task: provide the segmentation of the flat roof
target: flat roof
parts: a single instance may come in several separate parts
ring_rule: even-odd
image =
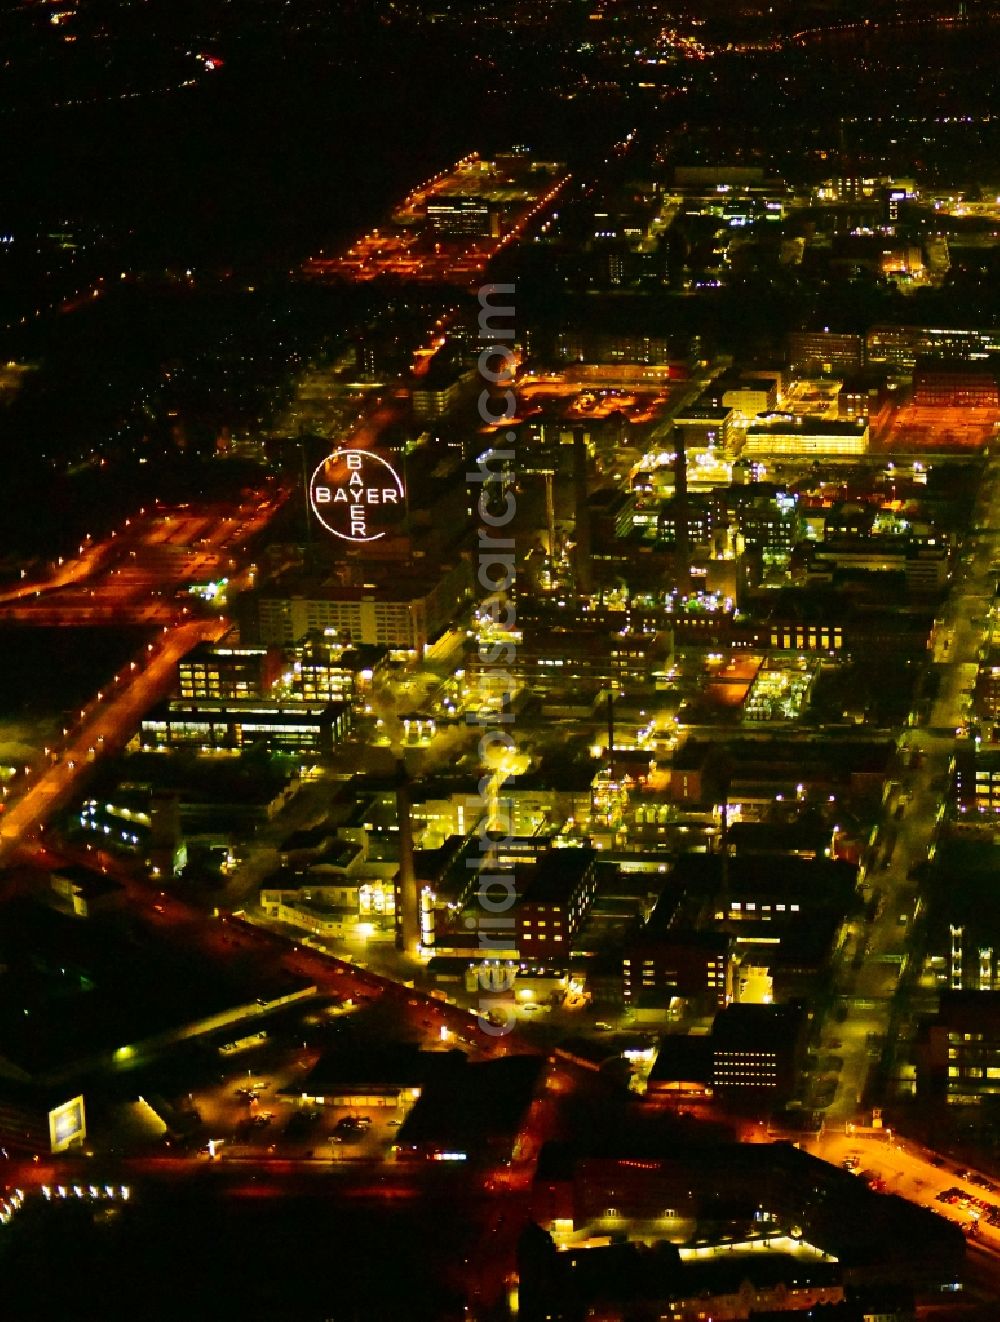
[[[662,1039],[656,1059],[649,1074],[649,1083],[686,1081],[695,1082],[707,1082],[712,1076],[711,1039],[706,1035],[668,1034]]]
[[[300,702],[245,698],[199,698],[195,699],[175,698],[169,700],[166,709],[170,716],[183,714],[206,715],[217,714],[239,716],[259,715],[288,720],[298,717],[333,717],[349,709],[349,705],[338,701],[324,702]]]
[[[72,866],[53,869],[53,879],[58,877],[69,881],[83,898],[94,899],[104,895],[123,893],[124,886],[110,877],[94,873],[84,868]]]
[[[801,893],[821,905],[824,900],[842,902],[846,894],[853,893],[857,872],[856,866],[845,861],[822,858],[809,859],[777,853],[771,854],[735,855],[728,860],[728,885],[733,892],[759,890],[777,893]],[[676,861],[673,876],[676,883],[714,892],[722,884],[723,860],[719,854],[692,854],[681,855]]]
[[[300,850],[321,848],[328,841],[332,841],[336,833],[334,827],[324,822],[313,826],[296,830],[282,840],[278,847],[279,853],[290,852]]]
[[[545,1058],[539,1055],[516,1055],[473,1063],[466,1061],[464,1067],[429,1080],[419,1099],[397,1133],[400,1145],[430,1145],[445,1150],[472,1152],[479,1150],[492,1138],[514,1136],[522,1124],[546,1067]]]
[[[703,405],[687,409],[677,415],[674,420],[676,425],[681,426],[688,422],[722,421],[733,414],[732,408],[728,406]]]
[[[253,645],[229,645],[215,644],[203,641],[197,644],[189,651],[182,656],[179,662],[180,665],[194,661],[201,661],[211,658],[258,658],[267,656],[270,649],[265,646]]]
[[[594,863],[597,857],[597,851],[587,847],[564,849],[550,849],[540,854],[534,864],[524,866],[526,884],[522,899],[530,903],[558,902],[566,898]],[[530,865],[533,871],[528,871]]]
[[[795,1036],[804,1016],[802,1007],[792,1004],[731,1004],[718,1012],[713,1022],[711,1038],[713,1049],[720,1047],[740,1047],[750,1044],[754,1049],[764,1045],[786,1049],[793,1045]]]
[[[349,1042],[323,1054],[306,1076],[283,1090],[294,1095],[322,1096],[342,1090],[362,1092],[366,1089],[393,1089],[424,1088],[435,1078],[444,1077],[450,1080],[466,1067],[466,1056],[461,1050],[425,1051],[413,1043],[357,1044]]]
[[[869,429],[867,421],[830,420],[809,415],[795,415],[784,413],[761,415],[747,427],[747,435],[758,435],[765,436],[773,434],[794,432],[815,436],[834,436],[853,437],[860,436]]]
[[[74,1077],[87,1071],[95,1060],[122,1051],[136,1052],[150,1039],[244,1005],[253,1006],[259,998],[271,1000],[312,984],[279,969],[273,959],[263,957],[251,972],[226,953],[210,954],[204,943],[194,946],[171,932],[142,923],[134,911],[84,920],[20,897],[0,908],[0,989],[0,1052],[15,1072],[31,1077]]]

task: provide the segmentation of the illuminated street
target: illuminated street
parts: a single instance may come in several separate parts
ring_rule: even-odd
[[[178,659],[198,641],[218,638],[226,627],[217,620],[191,622],[166,629],[160,643],[151,646],[145,661],[116,676],[107,693],[102,693],[82,713],[64,743],[53,756],[52,764],[33,777],[23,797],[7,806],[0,823],[0,848],[5,852],[31,836],[71,797],[97,757],[120,749],[130,736],[139,717],[171,684]]]
[[[0,595],[0,619],[57,627],[106,622],[157,625],[174,622],[191,610],[189,588],[232,580],[235,588],[243,562],[243,547],[267,525],[286,496],[281,490],[272,488],[233,510],[164,508],[144,509],[103,543],[80,546],[81,553],[43,582]]]
[[[1000,1305],[1000,89],[991,60],[1000,16],[982,2],[659,7],[628,0],[483,2],[34,0],[3,13],[0,426],[5,481],[0,576],[0,1318],[28,1322],[257,1318],[275,1322],[739,1322],[783,1316],[851,1322],[995,1322]]]

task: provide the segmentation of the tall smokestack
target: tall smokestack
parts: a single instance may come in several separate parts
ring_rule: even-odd
[[[689,505],[688,496],[686,447],[683,430],[678,427],[675,431],[675,457],[674,474],[675,496],[674,502],[676,531],[675,540],[675,586],[679,595],[686,595],[691,589],[690,565]]]
[[[412,822],[412,808],[409,789],[410,783],[404,760],[400,758],[397,763],[396,804],[399,845],[399,882],[398,891],[399,919],[397,925],[397,948],[409,955],[417,955],[420,943],[420,919],[418,886],[415,873]]]
[[[730,912],[730,864],[729,841],[729,785],[727,780],[726,787],[723,793],[723,801],[721,807],[720,838],[721,848],[721,877],[720,881],[721,899],[721,906],[725,922],[729,920]]]
[[[546,501],[546,518],[548,542],[548,554],[550,567],[554,567],[555,559],[555,541],[556,543],[554,492],[553,488],[554,480],[554,471],[548,470],[544,473]]]
[[[615,739],[614,695],[610,691],[607,696],[608,747],[608,762],[610,772],[613,780],[615,771],[615,757],[614,753]]]
[[[573,466],[575,521],[575,568],[577,593],[587,596],[592,590],[592,564],[591,537],[587,485],[587,453],[582,426],[575,426],[573,433]]]
[[[300,428],[299,439],[299,445],[301,466],[304,530],[304,541],[307,549],[312,541],[312,515],[310,495],[310,482],[307,455],[307,436],[305,430]]]

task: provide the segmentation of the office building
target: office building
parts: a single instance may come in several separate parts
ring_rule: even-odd
[[[225,750],[235,751],[262,743],[275,751],[297,754],[326,754],[343,739],[350,727],[350,709],[346,704],[332,703],[311,704],[255,700],[175,699],[158,707],[143,718],[135,744],[143,750],[186,749],[205,752]]]
[[[922,1021],[918,1035],[917,1050],[917,1081],[918,1095],[930,1100],[943,1100],[952,1105],[977,1105],[983,1097],[1000,1095],[1000,992],[984,991],[946,990],[941,993],[938,1013]]]
[[[380,569],[374,581],[360,586],[343,586],[334,582],[318,583],[299,582],[265,587],[253,593],[248,629],[255,629],[262,645],[287,645],[303,641],[311,633],[333,630],[340,641],[379,646],[419,653],[445,629],[472,594],[472,570],[465,559],[424,574],[409,572],[406,566],[391,575]]]
[[[655,689],[659,677],[669,671],[673,658],[673,635],[665,620],[662,630],[648,632],[629,629],[627,613],[611,612],[601,620],[585,616],[574,618],[571,611],[561,612],[562,618],[549,613],[534,615],[529,605],[524,618],[522,643],[505,669],[539,694],[553,689],[565,694],[566,685],[576,681],[574,692],[577,699],[592,702],[599,688],[610,683],[636,691]],[[473,652],[468,659],[469,684],[476,688],[482,674],[484,690],[492,668]],[[614,632],[601,627],[614,624]]]
[[[555,338],[553,350],[556,361],[566,363],[585,362],[589,363],[632,364],[672,368],[671,377],[683,378],[687,373],[687,363],[680,358],[671,338],[639,332],[619,331],[586,327],[581,329],[574,327],[559,330]]]
[[[750,377],[733,382],[725,382],[721,400],[722,405],[733,410],[738,417],[747,421],[760,414],[772,411],[778,406],[778,382],[772,378],[754,378]]]
[[[975,693],[976,710],[980,716],[994,722],[1000,719],[1000,657],[994,652],[985,658],[979,669]]]
[[[713,534],[719,522],[719,510],[705,498],[690,497],[683,501],[676,497],[661,504],[656,520],[657,537],[660,541],[677,546],[683,536],[687,548],[694,546],[711,546]]]
[[[426,212],[427,217],[435,236],[448,239],[455,238],[497,237],[499,233],[499,218],[486,198],[480,196],[442,195],[428,202]]]
[[[920,539],[905,537],[874,536],[870,537],[836,537],[820,542],[810,543],[803,551],[799,566],[807,581],[827,581],[834,572],[854,575],[867,574],[894,574],[902,576],[907,593],[937,593],[946,586],[950,572],[948,547],[941,538]]]
[[[831,459],[867,454],[870,430],[865,419],[843,421],[786,414],[772,414],[756,419],[747,429],[743,453],[746,458],[823,457]]]
[[[395,890],[392,865],[382,865],[383,876],[375,875],[372,866],[361,863],[362,852],[358,849],[345,868],[332,863],[318,863],[306,875],[286,874],[271,878],[260,890],[260,905],[267,917],[319,937],[343,937],[356,934],[360,923],[376,929],[390,930],[394,928]],[[347,854],[350,848],[342,844],[332,857]]]
[[[721,377],[707,387],[702,397],[702,403],[732,410],[733,420],[744,425],[757,415],[772,412],[779,406],[779,382],[776,375],[757,377],[750,375],[739,377],[728,375]]]
[[[1000,403],[1000,393],[996,367],[991,363],[921,358],[917,363],[914,374],[913,403],[923,406],[957,408],[971,407],[996,408]]]
[[[914,326],[878,325],[871,327],[866,336],[866,360],[872,364],[886,364],[904,371],[911,371],[920,359],[947,358],[959,360],[1000,352],[1000,330],[928,328]]]
[[[250,699],[266,697],[280,672],[280,657],[276,651],[261,647],[212,645],[206,643],[198,646],[180,660],[178,667],[178,696],[191,699]]]
[[[732,997],[732,942],[726,934],[713,931],[696,932],[663,930],[655,909],[647,925],[637,937],[626,945],[622,956],[624,1001],[626,1006],[643,1007],[666,1006],[675,998],[684,998],[709,1007],[724,1007]]]
[[[796,332],[789,335],[789,359],[792,370],[800,376],[826,376],[858,373],[864,365],[864,339],[861,335],[831,333],[827,331],[817,332]]]
[[[771,624],[770,633],[771,646],[781,652],[839,652],[844,645],[844,627],[840,624],[809,624],[788,620],[779,620]]]
[[[414,379],[411,395],[414,419],[419,420],[438,419],[444,417],[454,406],[461,396],[464,385],[471,379],[470,374],[459,366],[439,365],[434,364],[425,376]]]
[[[731,488],[726,494],[726,502],[745,545],[767,552],[785,553],[790,551],[805,536],[805,522],[799,507],[798,497],[781,488],[756,483]]]
[[[956,760],[955,775],[955,790],[958,803],[964,810],[993,815],[1000,813],[1000,749],[984,747],[974,750],[964,750]]]
[[[520,896],[516,911],[518,949],[521,959],[549,963],[565,963],[569,958],[570,945],[591,907],[597,890],[597,854],[592,848],[552,849],[540,855],[535,864],[518,866],[517,890]]]
[[[386,669],[388,662],[388,649],[383,646],[344,647],[336,643],[311,639],[296,649],[290,672],[292,692],[306,702],[355,702],[363,699],[375,676]]]
[[[876,385],[868,385],[863,381],[845,380],[837,397],[838,417],[843,420],[868,419],[872,414],[877,414],[887,401],[887,392]]]
[[[804,1053],[805,1014],[798,1005],[750,1005],[734,1004],[723,1009],[716,1015],[712,1029],[712,1085],[714,1090],[734,1100],[764,1097],[770,1104],[789,1098],[795,1089],[796,1076]]]
[[[897,601],[891,611],[879,602],[845,601],[844,594],[817,588],[780,593],[757,641],[764,638],[775,648],[798,651],[841,650],[858,655],[879,652],[923,657],[929,644],[933,622],[933,612],[920,606],[908,606]]]
[[[86,799],[81,807],[78,824],[83,831],[96,837],[101,846],[144,859],[153,877],[172,878],[181,873],[187,861],[187,850],[181,826],[180,797],[175,791],[150,791],[146,786],[118,791],[100,799]]]
[[[729,453],[734,415],[734,407],[727,405],[700,404],[680,412],[675,419],[675,426],[681,434],[687,451],[712,448]]]

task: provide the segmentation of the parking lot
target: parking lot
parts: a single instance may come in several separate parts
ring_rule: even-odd
[[[958,1223],[964,1231],[993,1252],[1000,1252],[1000,1185],[980,1172],[958,1167],[952,1162],[911,1142],[898,1139],[889,1131],[848,1134],[829,1131],[804,1145],[826,1160],[836,1163],[864,1178],[877,1191],[900,1195],[929,1208]]]
[[[236,1052],[220,1043],[218,1073],[182,1097],[170,1099],[173,1106],[195,1124],[185,1146],[222,1160],[268,1156],[297,1160],[345,1161],[388,1158],[396,1135],[417,1094],[377,1098],[371,1095],[319,1097],[307,1095],[306,1080],[324,1053],[353,1038],[358,1015],[368,1020],[366,1031],[378,1033],[381,1022],[379,1006],[360,1010],[353,1006],[330,1002],[313,1004],[275,1026],[267,1037],[248,1039],[249,1044]],[[445,1047],[436,1032],[430,1046]],[[448,1046],[457,1044],[453,1033]]]

